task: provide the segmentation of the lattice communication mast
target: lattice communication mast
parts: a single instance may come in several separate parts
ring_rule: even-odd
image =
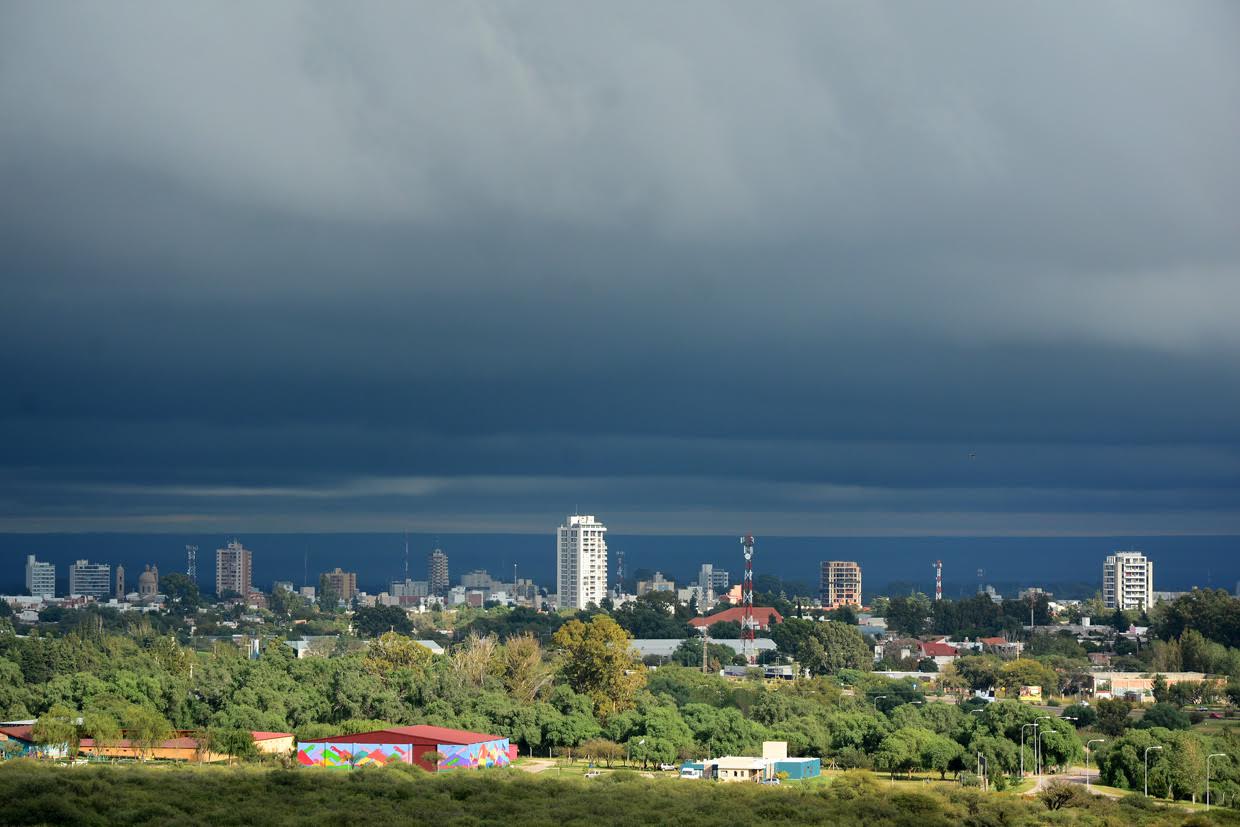
[[[935,587],[935,601],[942,601],[942,560],[938,560],[932,564],[934,567],[936,572]]]
[[[197,583],[197,566],[196,561],[198,549],[198,545],[185,545],[187,561],[187,566],[186,573],[189,580],[196,585]]]
[[[752,564],[754,552],[754,539],[752,535],[747,535],[741,538],[745,563],[742,592],[743,610],[741,629],[743,654],[749,664],[756,664],[755,630],[756,626],[753,611],[753,571]]]

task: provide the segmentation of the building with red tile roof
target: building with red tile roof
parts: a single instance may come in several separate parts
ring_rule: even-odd
[[[726,622],[734,622],[741,623],[744,616],[744,607],[734,607],[709,616],[692,618],[687,622],[696,629],[708,628],[715,623]],[[753,615],[759,630],[768,630],[773,623],[783,623],[783,618],[778,611],[771,607],[760,607],[754,606]]]

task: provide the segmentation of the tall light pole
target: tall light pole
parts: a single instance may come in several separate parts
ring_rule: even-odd
[[[1021,745],[1020,768],[1020,774],[1023,779],[1025,776],[1024,757],[1025,735],[1025,729],[1028,727],[1032,727],[1036,730],[1038,725],[1036,722],[1023,724],[1021,728]]]
[[[1035,733],[1034,737],[1036,774],[1040,776],[1042,773],[1042,766],[1040,740],[1041,731],[1039,728]],[[1053,720],[1053,716],[1040,716],[1035,719],[1035,723],[1042,720]]]
[[[878,702],[880,699],[884,699],[889,696],[884,695],[874,696],[873,701],[876,713],[878,712]]]
[[[1088,790],[1089,787],[1089,759],[1092,752],[1090,745],[1093,743],[1104,743],[1106,739],[1092,739],[1087,741],[1086,748],[1087,752],[1086,757],[1086,762],[1085,783]]]
[[[1208,811],[1211,803],[1210,790],[1210,760],[1215,757],[1229,757],[1227,754],[1219,753],[1207,755],[1206,780],[1206,810]]]
[[[1144,793],[1145,797],[1149,797],[1148,788],[1148,772],[1149,768],[1148,753],[1152,750],[1157,750],[1161,751],[1164,747],[1160,746],[1153,746],[1151,747],[1147,747],[1144,752]]]

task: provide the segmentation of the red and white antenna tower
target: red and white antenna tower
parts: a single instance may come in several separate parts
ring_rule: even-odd
[[[753,612],[753,572],[752,563],[754,551],[754,539],[752,535],[745,535],[741,540],[744,555],[745,565],[742,594],[743,606],[743,613],[741,625],[742,645],[742,653],[750,665],[756,664],[755,632],[756,624]]]
[[[935,588],[935,601],[942,601],[942,560],[937,560],[933,565],[936,571]]]

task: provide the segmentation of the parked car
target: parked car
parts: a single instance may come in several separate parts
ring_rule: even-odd
[[[589,771],[585,773],[584,778],[594,778],[598,777],[602,775],[602,771],[593,770],[595,771]]]
[[[678,767],[674,764],[668,763],[660,763],[658,767],[659,771],[677,771]]]

